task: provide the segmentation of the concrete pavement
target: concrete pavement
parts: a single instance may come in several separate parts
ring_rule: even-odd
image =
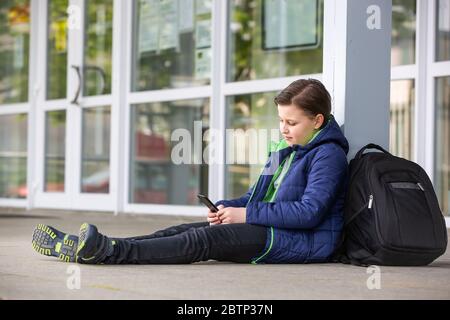
[[[101,232],[111,236],[122,237],[148,234],[171,225],[199,221],[198,217],[152,215],[134,215],[126,214],[114,216],[110,213],[103,213],[39,210],[28,211],[0,207],[0,299],[224,299],[421,299],[450,299],[450,251],[428,266],[422,267],[381,267],[379,278],[365,268],[339,264],[271,265],[236,264],[211,261],[185,265],[147,265],[93,266],[63,263],[54,258],[40,255],[33,250],[31,244],[32,231],[38,223],[49,224],[65,232],[76,233],[83,222],[96,224]],[[381,288],[368,289],[376,284],[378,279]],[[78,290],[76,278],[80,280]]]

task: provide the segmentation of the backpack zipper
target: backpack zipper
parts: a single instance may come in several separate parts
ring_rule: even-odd
[[[372,207],[373,200],[373,196],[372,193],[369,197],[369,199],[368,208],[371,209]]]
[[[364,205],[358,210],[352,216],[345,224],[345,227],[351,223],[363,210],[367,208],[370,209],[372,208],[373,197],[372,193],[370,196],[369,194],[369,201],[364,203]]]

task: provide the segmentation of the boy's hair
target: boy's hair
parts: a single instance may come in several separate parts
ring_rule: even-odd
[[[305,112],[307,116],[314,117],[318,114],[322,114],[324,117],[324,122],[320,130],[327,124],[331,111],[331,98],[329,93],[321,82],[315,79],[301,79],[293,82],[279,93],[274,99],[275,105],[290,105],[292,104],[301,109]]]

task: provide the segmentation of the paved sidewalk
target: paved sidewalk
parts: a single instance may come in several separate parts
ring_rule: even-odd
[[[110,213],[95,213],[45,210],[35,210],[28,212],[16,209],[0,208],[0,299],[425,299],[450,299],[450,251],[429,266],[423,267],[381,267],[380,283],[382,288],[369,290],[367,283],[372,274],[365,268],[339,264],[277,265],[259,265],[226,263],[211,261],[187,265],[160,265],[92,266],[63,263],[54,258],[39,255],[31,248],[31,237],[33,228],[39,223],[45,223],[67,232],[76,233],[81,223],[88,222],[98,225],[100,231],[108,235],[122,237],[147,234],[168,226],[188,222],[199,221],[198,217],[167,216],[157,215],[124,215],[114,216]],[[80,289],[69,289],[66,284],[75,270],[80,270],[81,282]]]

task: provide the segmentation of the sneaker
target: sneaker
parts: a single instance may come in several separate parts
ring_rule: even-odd
[[[32,243],[34,250],[43,255],[56,257],[65,262],[76,262],[76,252],[78,245],[78,238],[77,236],[64,233],[50,226],[43,224],[38,224],[33,232]]]
[[[86,223],[85,223],[80,227],[79,234],[79,238],[77,251],[76,256],[77,262],[87,264],[97,264],[103,262],[107,257],[112,255],[114,251],[114,247],[115,241],[110,239],[98,232],[98,230],[96,226]]]

